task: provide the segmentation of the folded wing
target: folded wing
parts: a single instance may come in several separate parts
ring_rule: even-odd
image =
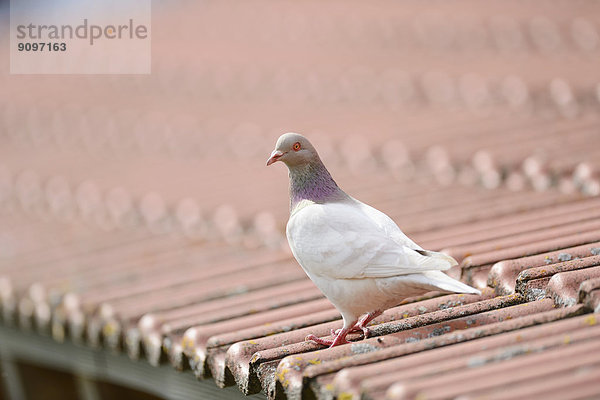
[[[363,203],[348,203],[311,204],[293,215],[288,223],[287,232],[291,248],[302,267],[312,274],[338,279],[382,278],[434,270],[446,270],[456,263],[453,259],[440,253],[425,251],[408,239],[386,215],[372,208],[365,209]],[[372,209],[383,216],[373,215]],[[393,226],[389,225],[390,220]]]

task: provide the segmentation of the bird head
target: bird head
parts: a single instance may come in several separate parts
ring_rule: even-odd
[[[305,164],[309,164],[318,158],[317,152],[309,141],[302,135],[295,133],[286,133],[279,137],[275,147],[268,160],[266,165],[268,166],[278,161],[284,162],[288,167],[299,166]]]

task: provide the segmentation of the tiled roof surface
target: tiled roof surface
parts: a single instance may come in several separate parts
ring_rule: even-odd
[[[411,398],[421,394],[433,399],[456,394],[508,396],[501,388],[508,382],[533,393],[547,393],[549,386],[538,384],[557,374],[562,378],[561,390],[572,384],[580,391],[592,390],[598,359],[592,352],[597,334],[596,321],[600,307],[600,231],[595,224],[598,199],[547,191],[529,196],[496,189],[495,200],[505,198],[500,214],[485,199],[490,193],[463,187],[464,200],[452,206],[454,218],[476,207],[482,214],[461,223],[451,217],[430,229],[414,233],[424,243],[437,243],[436,249],[447,247],[462,260],[463,279],[481,287],[490,284],[481,295],[451,295],[422,299],[392,308],[376,319],[369,340],[354,335],[355,343],[326,350],[303,339],[309,333],[325,336],[340,325],[339,313],[321,295],[286,252],[261,248],[254,250],[213,242],[192,241],[182,236],[148,234],[137,231],[101,232],[80,226],[33,222],[30,217],[14,214],[3,217],[3,225],[20,227],[4,231],[4,238],[20,245],[18,254],[3,258],[0,292],[4,322],[50,334],[58,341],[68,340],[127,353],[132,359],[145,359],[153,365],[168,361],[177,369],[191,368],[198,378],[213,378],[219,386],[237,385],[246,394],[263,390],[270,396],[297,398],[310,392],[322,397],[364,395],[374,398]],[[413,196],[398,196],[389,210],[432,219],[442,205],[414,203]],[[500,374],[521,367],[524,374]],[[465,384],[478,376],[482,385]],[[526,368],[543,362],[544,370]],[[580,218],[587,209],[590,218]]]
[[[199,380],[214,380],[219,387],[236,386],[245,394],[263,393],[270,398],[406,399],[413,398],[600,398],[600,329],[600,68],[600,2],[547,1],[544,9],[532,1],[438,1],[434,9],[420,1],[334,2],[256,1],[251,2],[209,1],[156,6],[153,11],[153,73],[149,76],[46,77],[1,75],[0,112],[4,123],[0,135],[0,302],[3,324],[106,352],[125,353],[135,362],[192,371]],[[482,296],[429,294],[386,311],[373,322],[371,339],[351,334],[352,343],[327,350],[303,339],[309,333],[325,336],[342,325],[338,311],[317,290],[291,256],[282,232],[287,218],[287,175],[281,166],[263,166],[279,134],[292,129],[309,135],[342,189],[389,214],[409,236],[425,248],[447,251],[461,263],[449,274],[482,289]]]

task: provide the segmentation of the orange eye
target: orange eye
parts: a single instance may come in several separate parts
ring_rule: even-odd
[[[296,142],[292,147],[293,150],[295,151],[299,151],[301,148],[301,144],[298,142]]]

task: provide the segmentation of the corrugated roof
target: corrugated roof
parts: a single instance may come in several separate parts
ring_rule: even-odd
[[[158,7],[153,16],[153,74],[147,77],[100,76],[64,76],[60,81],[41,76],[10,76],[1,64],[0,199],[0,304],[3,324],[103,353],[125,353],[134,363],[173,368],[249,395],[261,392],[271,398],[375,399],[418,398],[599,398],[598,320],[600,311],[600,146],[598,105],[600,101],[598,2],[553,0],[543,3],[460,0],[431,5],[420,2],[303,2],[258,0],[242,4],[220,1],[188,2]],[[428,294],[388,310],[372,322],[372,337],[350,334],[351,343],[328,350],[304,339],[309,332],[324,337],[342,325],[339,314],[306,277],[289,252],[283,233],[287,214],[286,175],[283,169],[263,167],[278,135],[292,128],[310,136],[341,188],[390,215],[408,235],[425,248],[447,251],[461,263],[448,273],[482,289],[482,296]]]
[[[245,394],[264,390],[270,397],[282,395],[296,399],[311,392],[321,397],[354,395],[380,398],[386,393],[391,397],[437,396],[435,388],[448,379],[466,394],[495,393],[494,380],[483,386],[458,385],[461,376],[511,368],[513,358],[517,366],[550,356],[567,357],[572,350],[560,350],[566,343],[589,343],[596,320],[597,283],[600,279],[599,239],[594,217],[598,199],[544,192],[529,196],[499,191],[498,195],[507,200],[499,214],[492,207],[457,224],[457,216],[468,214],[479,191],[465,187],[463,191],[464,202],[455,201],[453,217],[417,234],[425,243],[428,231],[439,249],[459,242],[448,250],[462,261],[463,280],[480,286],[491,285],[480,295],[429,296],[388,310],[374,321],[371,338],[362,341],[359,334],[351,335],[352,344],[327,350],[303,338],[309,333],[325,336],[341,325],[339,314],[305,276],[288,253],[264,248],[252,250],[213,242],[194,242],[184,237],[133,232],[101,232],[80,226],[82,240],[70,240],[72,232],[61,234],[60,225],[55,223],[55,237],[45,237],[38,224],[14,214],[5,217],[9,223],[23,220],[20,230],[6,231],[14,241],[33,240],[37,247],[5,259],[0,291],[5,322],[51,334],[57,341],[70,340],[127,353],[133,359],[145,358],[154,366],[168,361],[177,369],[191,368],[199,379],[213,378],[219,386],[237,385]],[[425,218],[440,214],[441,206],[432,202],[428,208],[416,203],[417,213]],[[585,359],[568,371],[588,365]],[[400,212],[411,215],[404,205]],[[409,376],[399,365],[407,365]],[[486,199],[477,204],[485,209]],[[588,210],[592,218],[581,217]],[[547,374],[559,373],[551,367]]]

